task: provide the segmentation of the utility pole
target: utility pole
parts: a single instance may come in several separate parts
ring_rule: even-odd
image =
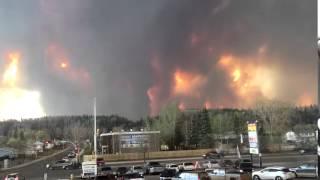
[[[319,0],[317,0],[317,22],[318,20],[317,27],[317,43],[318,61],[318,78],[317,76],[318,82],[317,90],[318,96],[318,109],[320,113],[320,23],[319,25],[320,19],[320,4]],[[319,139],[320,131],[320,119],[319,117],[317,124],[317,130],[318,134],[317,139],[318,144],[317,147],[317,153],[318,161],[317,172],[318,180],[320,177],[320,137]],[[319,115],[320,117],[320,114]]]
[[[318,37],[317,43],[318,59],[318,78],[317,76],[318,81],[318,85],[317,89],[318,95],[318,109],[320,113],[320,40]],[[318,162],[317,171],[318,178],[320,178],[320,140],[319,136],[320,132],[320,117],[317,121],[317,133],[318,131],[317,142],[318,142],[317,149]],[[320,15],[319,8],[318,10],[318,18],[320,18],[319,15]],[[319,30],[319,25],[318,23],[318,32]],[[318,3],[318,8],[319,6],[319,1]],[[320,36],[320,34],[317,35]],[[320,116],[319,114],[318,116]]]
[[[97,175],[97,164],[96,164],[97,162],[97,134],[96,119],[96,98],[94,98],[94,159],[96,166],[95,164],[95,179]]]
[[[96,123],[96,98],[94,98],[94,155],[96,160],[97,150],[97,133],[96,130],[97,132]]]

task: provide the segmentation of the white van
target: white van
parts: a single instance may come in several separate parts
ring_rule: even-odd
[[[82,169],[81,178],[92,178],[96,176],[97,174],[97,165],[96,161],[86,161],[82,163]]]

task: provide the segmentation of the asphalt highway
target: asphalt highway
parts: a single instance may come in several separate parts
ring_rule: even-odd
[[[81,169],[69,170],[48,170],[45,168],[46,164],[51,163],[62,158],[67,155],[67,152],[47,160],[33,164],[29,166],[14,170],[4,171],[0,171],[0,175],[1,179],[7,174],[17,172],[22,175],[25,176],[26,180],[44,180],[44,175],[46,172],[48,180],[65,179],[69,179],[71,174],[75,176],[80,176],[81,172]],[[264,167],[269,166],[281,166],[294,167],[299,165],[303,163],[312,162],[316,162],[316,155],[301,155],[294,153],[288,154],[267,154],[262,156],[263,164]],[[192,158],[168,159],[155,160],[163,164],[170,163],[190,162],[194,162],[199,161],[200,165],[205,160],[200,157],[194,157]],[[106,163],[109,165],[115,170],[117,167],[122,166],[143,165],[143,161],[128,161],[126,162],[114,162]],[[159,176],[146,176],[145,179],[159,179]],[[255,167],[259,165],[258,157],[254,157],[254,161]],[[235,160],[237,158],[234,156],[226,156],[225,159],[231,159]],[[249,156],[245,156],[247,157],[242,158],[249,158]]]

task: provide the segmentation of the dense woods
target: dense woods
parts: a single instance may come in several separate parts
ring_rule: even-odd
[[[270,101],[265,101],[257,104],[254,108],[250,109],[193,109],[181,111],[176,104],[172,103],[163,108],[158,116],[142,118],[141,120],[135,121],[117,115],[103,116],[98,116],[97,121],[98,133],[125,130],[123,131],[158,130],[160,131],[161,144],[167,145],[169,149],[183,149],[206,148],[216,146],[221,143],[240,144],[240,135],[246,138],[247,130],[247,121],[258,120],[258,129],[261,142],[265,144],[276,143],[282,143],[282,138],[286,132],[291,131],[298,133],[307,133],[316,131],[316,121],[319,113],[316,106],[300,107],[295,107],[285,103]],[[18,121],[12,120],[0,122],[0,142],[1,146],[8,146],[16,148],[22,148],[38,140],[46,140],[63,139],[81,142],[93,139],[93,117],[88,115],[80,116],[66,116],[46,117],[38,119],[31,119]]]

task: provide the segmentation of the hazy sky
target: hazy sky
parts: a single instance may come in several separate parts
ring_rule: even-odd
[[[133,0],[30,0],[26,1],[16,0],[1,0],[0,5],[0,40],[1,66],[5,65],[4,53],[13,50],[21,52],[21,88],[40,91],[42,104],[47,115],[84,114],[92,112],[93,97],[97,97],[98,114],[119,114],[134,119],[151,114],[156,114],[165,103],[176,101],[181,108],[218,107],[249,107],[255,99],[261,97],[272,98],[303,105],[316,102],[316,74],[317,0],[304,1],[298,0],[200,0]],[[225,63],[224,58],[229,60]]]

